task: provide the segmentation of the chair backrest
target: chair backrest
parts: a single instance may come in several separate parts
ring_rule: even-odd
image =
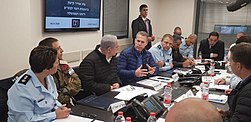
[[[14,76],[0,80],[0,119],[1,117],[0,122],[7,122],[8,114],[7,115],[8,111],[7,101],[8,99],[7,92],[8,90],[14,83],[17,79],[19,77],[27,71],[29,69],[26,69],[22,70],[15,74]]]

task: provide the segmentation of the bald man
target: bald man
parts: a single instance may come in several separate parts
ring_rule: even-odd
[[[204,100],[196,98],[187,98],[175,104],[168,113],[165,119],[165,122],[221,122],[223,121],[219,113],[215,107],[210,103]]]

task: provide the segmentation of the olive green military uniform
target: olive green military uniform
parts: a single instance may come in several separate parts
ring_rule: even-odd
[[[74,106],[73,96],[77,94],[80,90],[81,86],[81,82],[78,76],[73,70],[67,63],[68,62],[60,60],[60,64],[59,64],[57,72],[54,74],[53,75],[54,80],[57,87],[58,94],[58,101],[62,103],[63,104],[67,104],[67,107],[71,107]],[[69,84],[69,79],[72,78],[71,82]]]

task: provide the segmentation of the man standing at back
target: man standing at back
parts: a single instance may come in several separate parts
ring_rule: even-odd
[[[84,58],[79,67],[79,76],[82,82],[83,87],[86,95],[90,94],[101,95],[114,89],[118,88],[122,85],[120,80],[117,74],[117,60],[116,55],[119,48],[117,37],[113,35],[104,35],[101,40],[101,44],[96,46],[95,50],[90,53]]]
[[[81,82],[78,76],[70,66],[69,66],[67,62],[62,60],[63,50],[59,43],[57,39],[53,38],[46,38],[39,42],[39,46],[46,46],[51,47],[57,50],[58,53],[59,65],[56,73],[52,75],[54,79],[57,89],[59,95],[58,96],[58,100],[63,104],[67,104],[67,107],[71,107],[74,106],[74,101],[75,103],[73,96],[75,96],[80,90],[81,86]]]
[[[150,19],[147,18],[148,12],[148,6],[146,4],[142,4],[139,8],[140,14],[138,18],[134,20],[133,19],[132,26],[132,31],[133,43],[134,45],[134,41],[136,37],[136,34],[140,31],[144,31],[148,33],[148,42],[145,48],[146,50],[150,49],[152,45],[151,42],[155,40],[155,36],[152,33],[152,28]]]

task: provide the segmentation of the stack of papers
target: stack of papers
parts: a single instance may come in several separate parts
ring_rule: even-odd
[[[157,91],[161,89],[165,86],[166,83],[160,82],[156,80],[146,79],[144,80],[139,81],[136,83],[146,86],[153,87],[154,90]]]
[[[114,98],[127,101],[131,100],[134,97],[140,95],[144,93],[147,93],[149,97],[150,96],[154,94],[155,94],[159,93],[155,91],[150,89],[146,89],[142,87],[138,87],[129,85],[126,86],[122,87],[118,89],[112,90],[115,91],[120,92],[119,94],[114,97]]]
[[[225,90],[230,88],[230,85],[217,85],[213,83],[210,83],[209,88],[211,90]]]
[[[228,98],[226,95],[219,95],[213,94],[209,94],[208,99],[208,101],[219,103],[225,104]]]
[[[104,121],[96,120],[92,119],[78,116],[73,115],[69,115],[67,118],[61,119],[57,119],[53,122],[102,122]]]

